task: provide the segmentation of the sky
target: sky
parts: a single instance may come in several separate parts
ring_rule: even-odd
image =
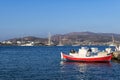
[[[12,38],[28,36],[47,37],[49,32],[53,35],[56,34],[63,34],[73,32],[82,32],[87,31],[99,33],[116,33],[120,34],[120,0],[0,0],[0,40],[4,40]]]

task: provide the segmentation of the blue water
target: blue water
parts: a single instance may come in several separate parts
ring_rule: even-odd
[[[77,50],[81,47],[73,47],[69,46],[61,47],[24,47],[12,47],[8,46],[10,47],[0,47],[0,80],[120,80],[120,63],[118,62],[112,61],[109,63],[93,63],[69,62],[62,62],[60,59],[60,52],[62,51],[66,53],[70,51],[70,49],[74,49]],[[104,46],[96,46],[100,48],[99,49],[103,50],[106,47]]]

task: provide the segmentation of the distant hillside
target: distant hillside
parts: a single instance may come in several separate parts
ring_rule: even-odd
[[[32,36],[26,36],[28,37],[18,38],[10,39],[8,40],[13,42],[18,41],[39,41],[44,42],[42,41],[47,41],[47,39],[45,38],[40,38]]]
[[[114,36],[115,41],[119,41],[120,43],[120,34],[108,33],[101,33],[87,32],[70,32],[72,33],[63,34],[59,34],[53,35],[51,39],[53,39],[51,40],[58,44],[58,43],[61,39],[63,41],[64,40],[65,42],[65,39],[68,43],[77,41],[82,42],[86,41],[89,42],[112,42],[112,36]],[[43,42],[48,41],[48,38],[40,38],[32,36],[27,36],[29,37],[18,38],[10,39],[8,40],[14,42],[17,41],[38,41]]]
[[[100,33],[86,32],[70,32],[72,33],[68,33],[63,35],[55,35],[52,37],[56,40],[59,40],[60,36],[62,40],[63,39],[65,39],[63,38],[68,39],[72,41],[78,40],[79,41],[84,41],[97,42],[108,42],[112,41],[112,36],[114,36],[115,41],[120,41],[120,34],[108,33]]]

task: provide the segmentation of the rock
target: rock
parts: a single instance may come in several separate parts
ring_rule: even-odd
[[[120,51],[117,51],[113,52],[112,60],[113,59],[115,59],[120,60]]]

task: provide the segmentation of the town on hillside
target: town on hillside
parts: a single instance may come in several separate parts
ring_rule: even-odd
[[[48,38],[40,38],[32,36],[25,37],[21,38],[16,38],[3,41],[0,42],[0,45],[3,46],[69,46],[67,45],[71,46],[75,46],[88,45],[108,45],[113,46],[117,44],[120,44],[120,34],[106,33],[101,33],[85,32],[71,32],[73,33],[63,34],[65,35],[57,34],[52,36],[50,33],[48,36]]]

